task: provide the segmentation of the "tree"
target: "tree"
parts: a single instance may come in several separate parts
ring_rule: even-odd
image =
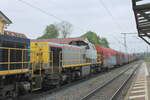
[[[71,33],[72,29],[72,24],[68,23],[70,22],[63,21],[62,22],[58,24],[59,31],[63,38],[64,38],[68,37]]]
[[[51,24],[47,26],[44,31],[44,34],[40,37],[37,39],[41,39],[54,38],[58,38],[59,34],[59,31],[56,24]]]
[[[107,39],[102,37],[101,39],[100,37],[100,44],[99,45],[109,48],[109,44],[107,40]]]
[[[109,44],[106,38],[100,37],[94,32],[90,31],[87,32],[83,35],[81,37],[87,38],[90,42],[96,45],[100,45],[105,47],[109,47]]]
[[[87,32],[83,35],[81,37],[87,38],[90,42],[94,44],[99,45],[99,38],[95,32],[89,31]]]

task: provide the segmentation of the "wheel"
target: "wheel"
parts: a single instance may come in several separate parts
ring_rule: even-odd
[[[12,90],[13,91],[8,91],[5,96],[6,98],[6,100],[15,100],[15,99],[18,95],[18,93],[17,92]]]
[[[13,98],[9,97],[8,97],[4,100],[15,100]]]

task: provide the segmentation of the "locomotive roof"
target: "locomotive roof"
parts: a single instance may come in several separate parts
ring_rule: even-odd
[[[66,48],[79,49],[84,49],[82,47],[70,45],[68,44],[62,44],[50,42],[49,41],[48,45],[51,46],[57,47]]]
[[[23,38],[27,39],[27,36],[25,34],[21,33],[14,32],[6,30],[4,30],[4,34],[7,35],[16,37]]]
[[[76,37],[74,38],[60,38],[46,39],[39,39],[33,40],[31,41],[36,41],[49,42],[57,43],[62,44],[68,44],[73,41],[82,41],[86,42],[89,41],[85,38],[81,37]]]
[[[20,43],[29,44],[30,42],[30,40],[26,38],[22,38],[13,36],[0,34],[0,39],[2,42],[6,42],[7,43],[8,42],[13,44],[16,43]]]

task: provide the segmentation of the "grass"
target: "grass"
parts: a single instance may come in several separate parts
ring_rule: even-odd
[[[148,59],[145,59],[145,62],[150,62],[150,58],[146,58]]]

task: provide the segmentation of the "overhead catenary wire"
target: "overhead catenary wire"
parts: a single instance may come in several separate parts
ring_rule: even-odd
[[[34,5],[30,3],[25,1],[26,0],[17,0],[19,1],[34,9],[39,11],[44,14],[50,17],[52,17],[56,19],[57,20],[61,21],[70,22],[68,21],[63,19],[53,14],[46,11],[41,8]],[[78,29],[82,31],[83,31],[85,30],[75,25],[72,26],[74,26]],[[71,22],[71,24],[72,24],[72,23]]]
[[[30,3],[25,1],[26,0],[17,0],[25,4],[30,7],[39,11],[42,13],[48,15],[46,16],[52,17],[60,21],[64,21],[69,22],[57,16],[46,11],[41,8],[34,5]],[[119,43],[123,45],[125,45],[123,43],[116,38],[115,38],[117,41]],[[83,31],[83,29],[74,25],[76,28]],[[106,6],[105,8],[107,8]],[[103,4],[102,3],[102,5],[103,5]]]
[[[124,28],[127,30],[129,30],[129,29],[126,24],[125,26],[124,24]],[[113,1],[111,0],[109,0],[111,5],[112,3],[113,5]],[[117,24],[118,22],[119,26],[121,26],[123,25],[119,25],[121,24],[117,21]],[[116,19],[115,16],[114,19]]]
[[[114,23],[115,25],[116,23],[117,29],[121,31],[122,27],[121,26],[115,18],[111,12],[108,8],[106,4],[105,4],[103,0],[98,0],[100,3],[110,16],[112,20]],[[121,42],[121,41],[116,38],[118,42],[124,46],[125,46],[125,44]],[[111,2],[112,4],[112,1],[110,0]],[[127,27],[126,29],[128,30]],[[113,37],[115,38],[114,35]]]
[[[115,23],[119,31],[120,30],[121,32],[122,27],[121,26],[115,18],[111,12],[106,5],[103,0],[98,0],[99,2],[107,12],[110,16],[112,20],[114,23],[114,25]]]
[[[104,0],[98,0],[98,1],[107,12],[110,16],[112,20],[117,27],[118,30],[121,31],[121,27],[120,26],[117,22],[118,21],[114,21],[116,20],[113,16],[112,14],[103,1]],[[123,46],[125,45],[125,44],[121,42],[118,38],[113,35],[112,35],[116,40],[117,42]]]
[[[42,9],[31,4],[23,0],[17,0],[31,7],[32,8],[33,8],[47,15],[56,19],[60,21],[66,21],[58,17],[53,14],[51,14]]]

